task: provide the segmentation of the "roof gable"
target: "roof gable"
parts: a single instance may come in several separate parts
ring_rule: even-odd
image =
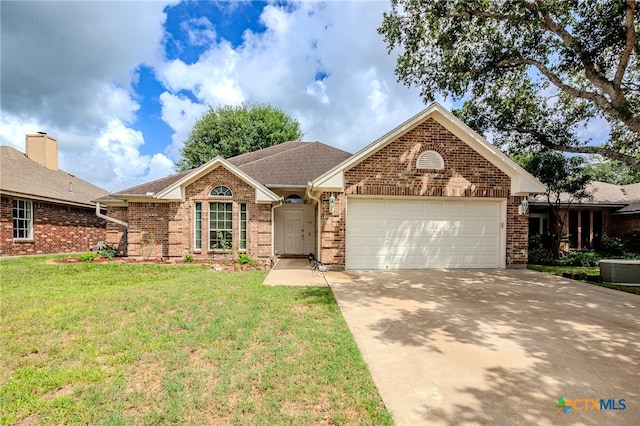
[[[138,186],[112,194],[109,199],[103,199],[106,204],[112,199],[120,200],[125,199],[142,199],[164,201],[184,201],[185,197],[185,188],[189,185],[207,174],[211,171],[218,167],[223,167],[243,181],[256,189],[256,202],[261,203],[269,203],[280,200],[280,197],[271,191],[259,182],[220,156],[218,156],[208,162],[197,168]]]
[[[481,136],[466,125],[449,111],[437,103],[433,103],[427,108],[381,137],[335,167],[313,181],[311,187],[326,190],[344,190],[344,172],[380,150],[428,119],[433,119],[499,169],[511,178],[511,195],[517,195],[544,192],[545,186],[507,156]]]
[[[36,199],[58,203],[89,207],[95,207],[91,200],[108,195],[107,191],[77,177],[61,170],[52,170],[30,159],[23,153],[9,146],[0,146],[0,192],[19,197]]]

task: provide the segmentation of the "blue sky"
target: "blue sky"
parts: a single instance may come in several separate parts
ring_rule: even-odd
[[[388,1],[270,2],[170,2],[154,1],[140,2],[2,1],[0,5],[1,25],[1,56],[0,144],[24,150],[24,134],[43,131],[58,139],[62,169],[113,192],[173,173],[173,166],[188,132],[209,106],[266,103],[279,107],[300,122],[306,141],[318,140],[353,153],[425,108],[417,90],[398,83],[394,71],[396,55],[388,55],[386,45],[376,30],[390,6]]]

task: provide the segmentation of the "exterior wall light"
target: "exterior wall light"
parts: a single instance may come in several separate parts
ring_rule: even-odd
[[[335,206],[336,200],[335,196],[332,194],[329,199],[329,210],[331,214],[333,214],[335,210]]]
[[[519,215],[523,215],[527,212],[528,206],[528,202],[527,198],[524,198],[521,202],[518,208],[518,211]]]

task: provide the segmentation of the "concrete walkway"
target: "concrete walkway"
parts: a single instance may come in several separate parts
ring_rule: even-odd
[[[268,274],[263,283],[264,285],[275,286],[279,285],[288,286],[328,286],[327,282],[323,274],[319,273],[314,273],[311,268],[307,259],[285,259],[279,259],[274,267]]]
[[[355,272],[352,276],[327,274],[328,281],[385,403],[398,425],[640,425],[640,296],[621,292],[528,270],[430,270],[426,271],[377,271]],[[559,396],[575,405],[566,413],[556,407]],[[617,409],[598,410],[601,399],[606,402]]]

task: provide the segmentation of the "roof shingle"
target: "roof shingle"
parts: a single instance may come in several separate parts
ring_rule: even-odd
[[[30,159],[23,153],[9,146],[0,146],[0,192],[24,197],[41,199],[53,202],[93,207],[92,201],[108,194],[106,190],[100,188],[62,170],[52,170]]]
[[[294,187],[303,186],[352,155],[347,152],[319,142],[307,142],[293,141],[280,144],[227,159],[227,161],[266,187],[281,186],[287,186]],[[144,195],[149,192],[157,193],[170,186],[186,175],[196,170],[193,169],[120,191],[114,194]],[[102,201],[109,201],[110,197],[104,197]]]

